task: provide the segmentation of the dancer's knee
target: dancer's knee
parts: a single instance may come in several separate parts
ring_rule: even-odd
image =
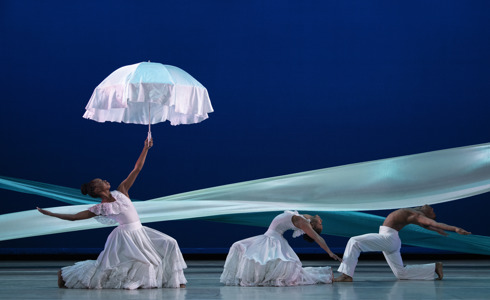
[[[350,238],[348,242],[347,247],[358,249],[360,249],[360,246],[361,242],[357,237],[353,237],[351,238]]]
[[[175,239],[173,239],[172,244],[175,248],[179,248],[178,241]]]
[[[173,249],[178,247],[178,245],[177,240],[171,237],[169,237],[169,238],[165,240],[166,247],[170,249]]]

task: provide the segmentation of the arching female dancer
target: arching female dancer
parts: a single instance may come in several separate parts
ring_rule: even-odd
[[[304,285],[322,283],[331,283],[334,276],[330,267],[311,267],[303,268],[298,257],[283,236],[284,231],[294,229],[293,238],[305,234],[304,238],[311,242],[315,241],[318,245],[328,253],[331,258],[341,261],[341,259],[331,251],[325,241],[319,234],[322,230],[322,219],[318,216],[302,215],[295,211],[286,211],[274,218],[265,234],[238,241],[233,244],[228,254],[220,281],[227,285],[256,286],[283,286]]]
[[[110,234],[103,250],[96,260],[90,260],[79,262],[72,266],[62,268],[58,273],[58,286],[72,288],[121,288],[126,289],[172,287],[185,287],[186,281],[182,270],[187,268],[177,242],[173,238],[158,231],[142,226],[137,213],[129,197],[128,192],[144,165],[149,148],[153,145],[153,140],[146,140],[144,147],[133,169],[129,175],[119,186],[116,191],[110,191],[110,185],[106,180],[96,179],[82,185],[81,192],[96,198],[101,198],[101,203],[75,214],[60,214],[37,208],[42,213],[46,215],[72,221],[87,219],[94,217],[100,222],[107,224],[111,222],[120,224]]]

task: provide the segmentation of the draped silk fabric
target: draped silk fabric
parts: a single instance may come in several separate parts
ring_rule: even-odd
[[[350,236],[377,231],[384,218],[357,211],[393,209],[446,202],[484,193],[490,191],[490,143],[354,164],[209,188],[135,203],[142,222],[150,222],[199,218],[214,221],[267,227],[276,214],[285,210],[297,210],[301,213],[319,213],[324,219],[324,234]],[[0,238],[4,240],[63,232],[96,228],[102,226],[93,220],[70,222],[44,216],[34,210],[0,215]],[[476,235],[462,236],[452,233],[447,238],[417,226],[408,226],[399,233],[404,244],[470,253],[490,254],[490,238]],[[39,195],[78,205],[50,208],[53,212],[72,213],[87,209],[95,203],[90,198],[79,195],[78,190],[19,179],[0,177],[0,188]]]

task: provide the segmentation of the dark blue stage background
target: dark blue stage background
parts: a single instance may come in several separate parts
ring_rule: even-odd
[[[110,73],[121,66],[149,60],[180,67],[190,73],[208,89],[215,112],[201,124],[173,127],[166,123],[152,126],[155,145],[151,150],[145,168],[131,191],[132,197],[142,200],[231,183],[372,160],[490,142],[490,17],[490,1],[269,1],[259,0],[237,1],[202,0],[188,1],[27,1],[2,0],[0,4],[1,154],[0,175],[26,179],[75,188],[95,177],[107,178],[115,187],[130,172],[146,137],[147,127],[115,123],[99,123],[81,118],[94,88]],[[198,221],[177,221],[146,224],[176,238],[185,252],[221,252],[237,240],[261,233],[266,229]],[[487,194],[435,206],[440,221],[464,227],[476,234],[490,235]],[[0,242],[0,249],[5,253],[14,248],[39,249],[102,248],[109,228]],[[0,190],[0,213],[7,213],[42,207],[64,205],[51,199]],[[324,236],[331,247],[342,249],[345,239]],[[312,247],[301,241],[293,241],[295,247]]]

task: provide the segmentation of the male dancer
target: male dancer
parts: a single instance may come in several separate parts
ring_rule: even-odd
[[[343,274],[333,280],[336,282],[351,282],[361,252],[378,251],[383,251],[384,256],[393,272],[398,279],[427,280],[434,280],[434,271],[438,276],[438,280],[443,279],[443,268],[441,262],[421,265],[410,265],[404,266],[400,253],[401,243],[398,233],[402,228],[409,224],[415,224],[438,233],[445,236],[449,235],[443,230],[452,231],[464,235],[472,234],[463,229],[434,221],[436,217],[432,207],[428,205],[425,205],[420,207],[399,209],[389,214],[380,228],[379,234],[372,233],[353,237],[349,240],[344,253],[340,267],[337,270]]]

